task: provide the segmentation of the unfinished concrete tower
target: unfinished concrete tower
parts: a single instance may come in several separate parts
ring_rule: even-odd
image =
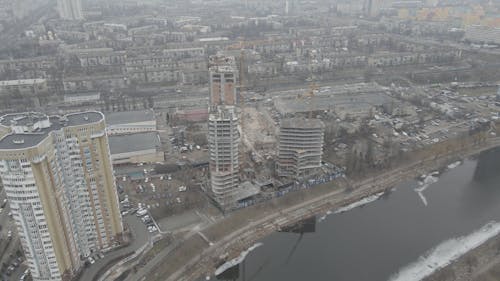
[[[293,118],[289,119],[283,119],[281,122],[279,140],[278,174],[280,177],[297,178],[308,174],[315,169],[321,167],[322,156],[323,152],[324,134],[325,127],[322,121],[318,119]]]
[[[237,77],[237,68],[234,57],[228,56],[216,55],[209,58],[210,89],[210,106],[213,111],[218,105],[237,105],[237,93],[236,89]]]
[[[217,106],[215,110],[209,115],[208,132],[208,137],[210,160],[210,170],[211,188],[215,199],[223,208],[236,201],[239,187],[239,151],[240,135],[238,129],[238,117],[235,106]]]

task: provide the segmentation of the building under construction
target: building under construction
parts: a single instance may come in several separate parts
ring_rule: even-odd
[[[325,125],[321,120],[317,119],[293,118],[281,120],[279,139],[279,152],[277,168],[278,176],[289,178],[298,178],[309,174],[315,169],[321,167],[323,151]]]
[[[239,199],[237,195],[239,188],[239,153],[240,135],[238,129],[239,121],[235,106],[218,106],[215,111],[210,114],[208,126],[208,137],[210,160],[210,175],[211,187],[214,198],[223,208]]]
[[[212,110],[219,105],[237,105],[237,91],[236,87],[238,70],[234,57],[230,56],[216,55],[209,58],[210,91],[210,106]]]

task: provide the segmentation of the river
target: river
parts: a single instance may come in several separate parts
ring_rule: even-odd
[[[431,184],[425,189],[416,180],[400,184],[390,193],[373,202],[346,212],[328,215],[317,220],[315,232],[301,235],[294,233],[275,233],[261,240],[263,245],[249,254],[243,264],[239,266],[239,277],[229,280],[262,281],[306,281],[338,281],[417,280],[434,270],[430,268],[441,265],[494,234],[500,231],[500,224],[492,223],[489,229],[482,230],[488,223],[500,220],[500,148],[480,154],[477,160],[466,160],[459,166],[443,173],[437,182]],[[424,190],[419,194],[416,189]]]

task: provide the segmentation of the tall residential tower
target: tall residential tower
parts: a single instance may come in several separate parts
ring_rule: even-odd
[[[0,174],[16,225],[33,280],[70,280],[82,267],[82,259],[88,256],[94,251],[110,248],[120,241],[123,229],[106,133],[104,115],[98,112],[86,112],[60,116],[49,116],[38,113],[11,114],[0,117]]]

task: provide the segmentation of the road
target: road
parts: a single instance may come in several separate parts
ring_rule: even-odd
[[[108,262],[118,257],[128,253],[136,250],[140,248],[149,242],[150,236],[146,228],[146,227],[138,217],[132,215],[128,215],[123,218],[124,222],[128,224],[132,233],[133,237],[132,243],[128,246],[124,248],[106,253],[104,258],[96,261],[94,264],[84,270],[83,274],[79,280],[84,281],[92,281],[100,270],[107,265]]]

